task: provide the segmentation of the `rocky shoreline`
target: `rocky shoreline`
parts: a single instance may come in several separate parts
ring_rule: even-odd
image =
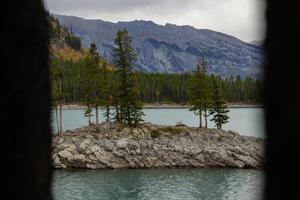
[[[155,168],[168,167],[173,168],[186,167],[209,168],[262,168],[264,164],[264,140],[260,138],[242,136],[232,131],[228,131],[212,129],[199,129],[185,126],[184,124],[178,124],[175,126],[163,126],[146,123],[141,125],[137,128],[130,128],[123,124],[115,124],[104,123],[98,126],[94,125],[77,129],[53,136],[53,164],[54,168],[63,168],[104,169],[108,168],[112,169],[125,168]]]

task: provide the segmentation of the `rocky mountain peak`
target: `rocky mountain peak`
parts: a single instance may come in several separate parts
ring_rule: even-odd
[[[69,16],[56,15],[59,21],[67,27],[72,28],[73,33],[80,36],[84,47],[89,47],[90,43],[96,43],[100,54],[107,60],[112,61],[112,51],[114,38],[117,31],[124,28],[128,29],[133,39],[133,46],[139,54],[135,67],[136,70],[151,72],[157,72],[178,73],[192,71],[199,60],[202,53],[209,62],[208,73],[224,76],[235,76],[239,75],[243,77],[249,76],[255,78],[263,78],[263,72],[262,64],[264,59],[262,46],[247,43],[227,34],[205,29],[197,29],[191,26],[179,26],[172,24],[158,25],[151,21],[137,20],[129,22],[123,22],[113,23],[100,20],[88,20],[81,18]]]

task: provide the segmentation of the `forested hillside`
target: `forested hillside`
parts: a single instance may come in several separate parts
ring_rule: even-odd
[[[146,73],[139,72],[134,74],[138,82],[139,98],[145,103],[181,103],[185,104],[189,102],[190,95],[189,94],[189,85],[191,78],[191,73],[176,74]],[[225,100],[232,103],[262,103],[262,96],[261,92],[262,88],[262,81],[249,78],[242,79],[239,77],[235,78],[231,77],[224,79],[219,79]],[[81,76],[84,69],[84,62],[62,62],[64,78],[62,82],[64,94],[66,94],[64,98],[66,103],[84,103],[84,93],[83,89],[84,87],[81,83]],[[106,72],[107,79],[114,85],[115,80],[115,75],[113,70]],[[101,99],[101,91],[97,94]]]
[[[61,25],[53,16],[49,16],[49,20],[51,25],[51,43],[50,47],[51,55],[50,65],[52,74],[52,91],[54,100],[60,100],[64,103],[80,103],[82,104],[86,102],[86,94],[87,88],[85,79],[94,79],[94,87],[96,87],[94,96],[101,103],[105,102],[104,97],[109,95],[112,99],[114,95],[114,89],[117,82],[116,74],[117,68],[108,63],[105,59],[99,57],[96,70],[92,77],[87,71],[90,64],[88,58],[90,54],[89,50],[81,48],[81,41],[79,37],[73,34],[72,30],[69,30]],[[160,73],[134,72],[134,77],[137,82],[138,99],[145,103],[181,103],[186,104],[190,102],[190,97],[189,90],[192,72],[178,74]],[[262,82],[249,77],[244,78],[238,77],[218,78],[225,100],[229,102],[256,103],[261,102],[261,98]]]
[[[78,51],[79,50],[81,49],[81,41],[80,37],[74,35],[71,28],[71,31],[69,31],[66,27],[61,25],[59,21],[52,15],[49,14],[48,17],[50,25],[50,40],[51,38],[52,46],[55,42],[58,43],[59,41],[62,46],[64,42],[67,45],[71,48]]]

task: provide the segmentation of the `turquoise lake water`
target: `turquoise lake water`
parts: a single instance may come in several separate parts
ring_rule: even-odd
[[[263,179],[264,175],[262,171],[258,170],[219,169],[159,169],[133,170],[125,169],[123,170],[99,170],[93,171],[89,170],[77,171],[72,171],[64,170],[55,172],[54,186],[53,189],[55,200],[258,200],[262,199],[264,187]]]
[[[262,137],[264,137],[264,133],[263,108],[231,108],[229,114],[229,123],[224,126],[223,129],[228,130],[233,130],[243,135]],[[192,112],[187,109],[144,109],[145,116],[143,121],[164,125],[175,125],[178,121],[190,126],[198,127],[199,123],[199,117]],[[87,125],[87,118],[83,116],[84,110],[77,109],[79,110],[63,110],[63,130],[72,129]],[[213,128],[213,123],[208,121],[209,128]],[[54,133],[56,131],[55,124],[55,120],[53,120]],[[103,122],[105,118],[101,118],[100,121]],[[92,117],[92,121],[94,121],[96,117]],[[101,110],[100,112],[102,117],[103,110]]]
[[[260,170],[220,169],[149,169],[145,170],[139,169],[124,169],[120,170],[56,170],[54,174],[53,192],[55,200],[183,200],[261,200],[264,189],[264,172]],[[244,135],[264,137],[263,112],[262,108],[232,108],[229,113],[230,121],[224,128],[236,131]],[[165,125],[173,125],[180,121],[190,126],[198,126],[198,117],[186,109],[145,109],[145,121]],[[83,110],[63,110],[63,122],[64,130],[77,128],[87,124],[87,120],[83,115]],[[212,127],[211,122],[208,126]],[[53,125],[55,131],[55,122]]]

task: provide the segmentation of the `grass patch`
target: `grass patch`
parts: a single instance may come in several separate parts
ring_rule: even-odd
[[[150,133],[150,135],[152,139],[157,138],[161,135],[161,132],[157,129],[153,130],[151,130]]]
[[[117,132],[121,132],[127,127],[129,127],[124,123],[118,123],[116,129]]]
[[[176,128],[171,126],[166,127],[160,128],[160,130],[166,133],[173,135],[179,134],[181,131],[181,129],[180,128]]]
[[[155,129],[150,131],[151,138],[157,138],[161,136],[162,135],[166,136],[166,137],[170,138],[174,135],[181,133],[182,130],[180,128],[169,126],[165,127],[163,127]]]

